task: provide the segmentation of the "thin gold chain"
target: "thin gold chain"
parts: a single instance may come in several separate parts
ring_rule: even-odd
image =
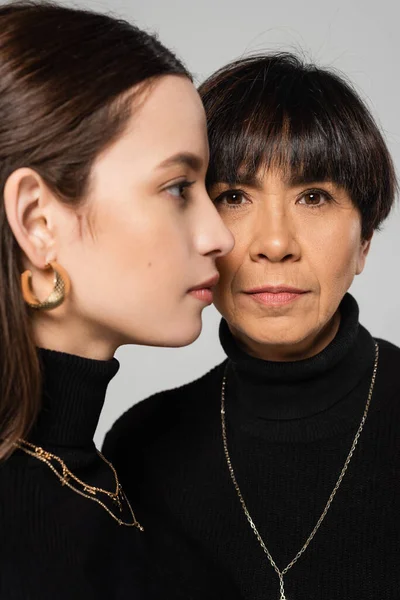
[[[271,565],[279,577],[280,591],[280,600],[286,600],[284,585],[284,576],[294,565],[306,550],[318,530],[326,515],[340,486],[348,467],[356,447],[367,417],[374,389],[379,360],[379,346],[375,342],[375,359],[372,377],[367,400],[362,418],[349,452],[339,476],[318,521],[300,550],[284,569],[280,570],[263,540],[248,510],[242,493],[236,479],[228,448],[226,423],[225,414],[225,398],[227,373],[228,363],[227,363],[222,383],[221,396],[221,422],[224,453],[231,478],[246,517],[257,539],[268,559]]]
[[[130,527],[136,527],[141,531],[145,531],[136,518],[130,503],[124,492],[120,483],[114,466],[97,450],[99,456],[111,469],[115,478],[116,491],[112,492],[95,486],[90,485],[84,482],[75,475],[71,471],[60,457],[45,450],[41,447],[21,439],[13,444],[27,454],[39,460],[48,466],[58,478],[63,486],[67,486],[76,493],[99,504],[118,524]],[[97,493],[102,493],[111,498],[118,508],[121,513],[123,509],[123,503],[125,503],[129,509],[132,518],[132,522],[126,522],[121,519],[110,510],[103,501],[97,498]],[[83,491],[79,489],[72,484],[71,480],[83,487]],[[52,460],[56,462],[61,468],[61,472],[52,464]]]
[[[114,500],[118,497],[120,485],[119,483],[117,474],[112,464],[108,462],[102,454],[96,449],[97,453],[102,459],[109,466],[113,472],[115,480],[116,492],[111,492],[107,490],[87,484],[81,480],[74,474],[69,469],[61,458],[45,450],[41,447],[33,444],[25,440],[20,439],[17,443],[17,446],[21,449],[29,449],[38,455],[43,456],[48,460],[53,460],[59,463],[62,469],[64,479],[65,478],[70,478],[74,480],[79,484],[84,487],[84,491],[94,494],[97,492],[103,493]]]

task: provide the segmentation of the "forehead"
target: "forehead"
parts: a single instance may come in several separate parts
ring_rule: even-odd
[[[192,83],[186,78],[178,76],[165,76],[152,83],[143,94],[138,108],[134,98],[132,110],[132,118],[126,133],[133,147],[140,149],[140,152],[151,151],[155,161],[163,161],[170,155],[185,152],[200,154],[208,153],[208,144],[205,112],[200,98]]]
[[[92,173],[94,177],[115,177],[146,179],[154,172],[158,165],[168,160],[171,156],[190,153],[199,157],[205,169],[208,163],[208,142],[205,115],[201,101],[192,83],[187,78],[176,76],[166,76],[153,82],[137,94],[132,95],[132,113],[127,126],[119,138],[98,157],[93,167]]]

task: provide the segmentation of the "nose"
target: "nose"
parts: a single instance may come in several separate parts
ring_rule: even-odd
[[[277,210],[275,206],[275,209],[265,210],[262,216],[258,220],[250,247],[250,253],[251,259],[255,261],[266,260],[272,263],[277,263],[285,261],[297,261],[300,257],[300,246],[295,235],[294,226],[289,217],[282,211]]]
[[[214,258],[219,258],[229,253],[234,248],[234,237],[230,231],[223,222],[215,206],[207,194],[204,201],[195,216],[196,230],[195,236],[197,249],[199,253],[205,256],[210,256]]]

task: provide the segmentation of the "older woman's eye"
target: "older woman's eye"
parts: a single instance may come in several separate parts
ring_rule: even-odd
[[[217,205],[223,205],[231,207],[238,207],[247,203],[248,203],[248,200],[244,194],[244,193],[238,190],[232,190],[224,192],[217,197],[213,202]]]
[[[315,191],[309,191],[305,193],[299,198],[298,203],[304,205],[312,207],[320,207],[326,204],[331,200],[328,194],[321,191]]]

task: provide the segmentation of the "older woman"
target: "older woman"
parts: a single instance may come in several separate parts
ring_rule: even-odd
[[[400,377],[400,349],[388,342],[375,339],[359,322],[358,305],[347,291],[364,266],[374,232],[391,210],[397,185],[391,158],[375,122],[351,86],[337,75],[284,54],[248,58],[226,66],[204,83],[201,90],[209,121],[211,160],[208,177],[210,194],[237,242],[232,253],[219,260],[221,277],[214,300],[223,317],[219,337],[228,359],[197,381],[176,390],[161,393],[130,410],[110,432],[105,448],[117,465],[145,527],[156,559],[164,559],[162,575],[173,596],[174,584],[184,598],[210,598],[214,592],[222,598],[258,599],[323,600],[396,599],[400,589]]]

